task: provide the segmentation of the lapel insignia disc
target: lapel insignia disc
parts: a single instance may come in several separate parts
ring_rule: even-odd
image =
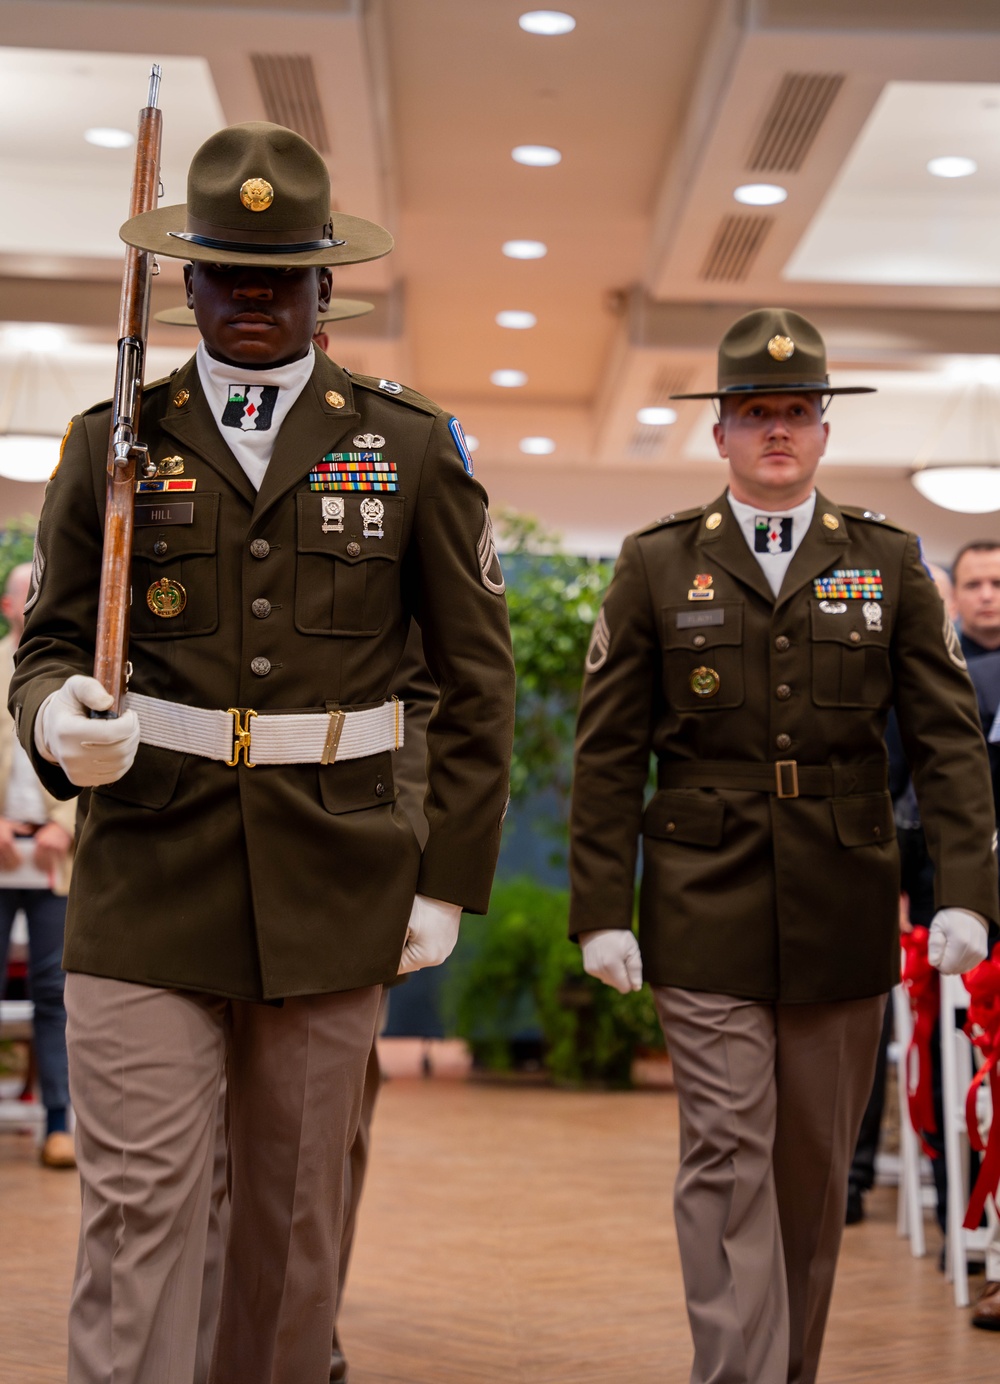
[[[717,671],[704,665],[692,670],[689,680],[690,689],[699,697],[708,698],[715,696],[720,687],[720,677]]]
[[[324,533],[344,531],[345,501],[342,497],[326,497],[321,500],[321,511],[323,520],[322,529]]]
[[[840,525],[839,521],[837,517],[827,512],[822,515],[822,523],[829,531],[835,531],[839,529]]]
[[[189,390],[182,389],[177,392],[173,398],[174,405],[179,408],[188,402],[190,395]]]
[[[705,523],[706,528],[713,531],[718,528],[722,521],[722,515],[718,512],[714,512],[708,516]]]
[[[344,396],[338,392],[330,390],[325,395],[325,400],[328,405],[335,409],[341,409],[345,407],[346,401]]]
[[[186,606],[186,591],[182,584],[164,576],[151,584],[146,593],[147,606],[154,614],[162,618],[172,618],[180,614]]]
[[[362,536],[366,538],[383,538],[384,534],[382,525],[384,514],[384,505],[381,500],[370,497],[361,501],[360,510],[364,526]]]

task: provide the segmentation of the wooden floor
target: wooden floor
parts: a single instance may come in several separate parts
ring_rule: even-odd
[[[671,1093],[581,1093],[416,1078],[390,1081],[376,1116],[375,1150],[342,1329],[355,1384],[682,1384],[687,1382],[690,1353],[671,1212],[671,1190],[676,1164],[676,1105]],[[1000,1335],[970,1329],[965,1312],[955,1308],[934,1256],[915,1262],[894,1233],[895,1194],[886,1188],[868,1196],[868,1220],[847,1231],[821,1375],[825,1383],[992,1384],[1000,1378]],[[41,1170],[28,1136],[0,1132],[0,1383],[61,1384],[65,1378],[64,1322],[77,1226],[76,1176]],[[928,1238],[936,1254],[938,1233],[929,1225]]]

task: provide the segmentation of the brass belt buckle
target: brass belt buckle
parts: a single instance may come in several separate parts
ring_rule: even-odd
[[[779,799],[790,798],[797,798],[799,794],[798,771],[797,761],[793,760],[775,761],[776,794]],[[790,790],[786,791],[783,770],[788,770],[790,774]]]
[[[346,719],[346,714],[339,710],[329,712],[329,721],[324,745],[320,761],[324,766],[335,762],[341,736]]]
[[[254,762],[249,759],[249,755],[251,744],[250,718],[257,717],[257,712],[251,709],[229,708],[226,712],[234,717],[234,733],[233,758],[224,762],[229,766],[234,768],[239,762],[241,751],[243,755],[243,762],[246,767],[256,767]]]

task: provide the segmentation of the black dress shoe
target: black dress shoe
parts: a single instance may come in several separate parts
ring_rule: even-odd
[[[1000,1331],[1000,1281],[987,1281],[986,1285],[971,1314],[971,1324],[976,1327],[994,1331]]]
[[[334,1347],[331,1352],[330,1371],[329,1376],[330,1384],[347,1384],[348,1376],[348,1365],[345,1357],[339,1348]]]
[[[856,1224],[864,1219],[863,1199],[861,1189],[852,1183],[848,1187],[845,1220],[846,1225]]]

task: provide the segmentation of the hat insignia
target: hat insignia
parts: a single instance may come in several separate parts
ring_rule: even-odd
[[[261,212],[267,210],[271,205],[274,199],[274,190],[271,184],[264,178],[255,177],[245,180],[240,189],[240,199],[243,205],[252,212]]]
[[[781,335],[775,335],[768,342],[767,349],[770,356],[776,361],[783,362],[791,358],[795,350],[795,345],[791,338]]]

